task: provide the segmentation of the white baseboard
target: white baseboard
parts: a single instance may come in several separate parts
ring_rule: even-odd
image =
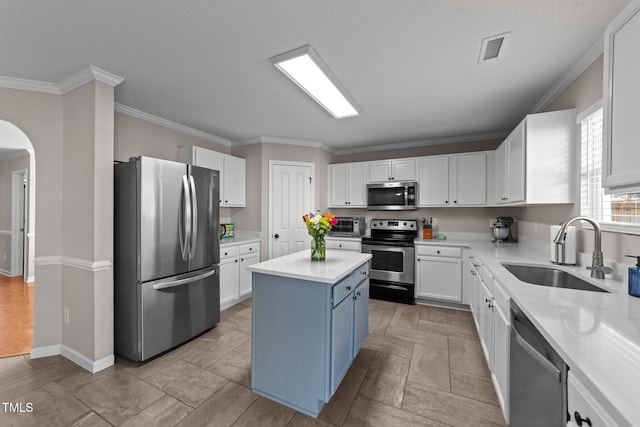
[[[50,345],[52,346],[38,347],[34,347],[30,354],[30,359],[34,359],[52,356],[59,355],[61,354],[61,345]]]
[[[30,276],[25,279],[25,282],[30,283],[31,283],[35,282],[35,278],[34,276]]]
[[[57,355],[61,355],[75,363],[84,369],[92,373],[96,373],[113,365],[115,361],[114,355],[109,355],[96,361],[90,359],[84,355],[64,345],[54,345],[42,347],[33,348],[29,356],[33,359]]]

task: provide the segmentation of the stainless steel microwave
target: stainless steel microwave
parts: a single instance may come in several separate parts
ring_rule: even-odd
[[[335,224],[329,232],[329,236],[348,237],[361,237],[365,234],[366,228],[366,221],[364,217],[347,217],[339,216],[335,218],[339,221]]]
[[[367,184],[367,208],[370,210],[418,210],[417,203],[418,186],[417,182],[387,182],[389,183]]]

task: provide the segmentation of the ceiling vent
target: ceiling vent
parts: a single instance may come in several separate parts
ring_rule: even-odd
[[[498,57],[501,51],[503,51],[506,42],[511,33],[509,32],[488,37],[483,39],[482,41],[480,53],[478,60],[479,63],[489,60],[494,59]]]

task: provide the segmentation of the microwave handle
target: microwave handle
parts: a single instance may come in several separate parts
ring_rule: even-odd
[[[409,206],[409,185],[405,185],[404,188],[404,206]]]

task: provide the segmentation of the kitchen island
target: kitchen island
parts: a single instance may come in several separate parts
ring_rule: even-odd
[[[316,417],[335,392],[368,334],[368,261],[372,255],[342,250],[330,250],[325,261],[311,261],[309,249],[253,265],[248,267],[253,277],[252,325],[252,365],[251,376],[252,390],[258,394],[311,416]]]

